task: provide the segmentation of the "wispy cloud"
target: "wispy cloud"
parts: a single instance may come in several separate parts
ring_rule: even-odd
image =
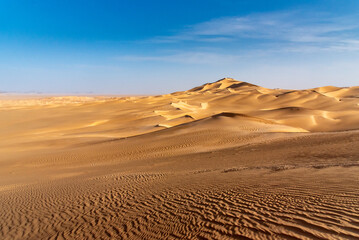
[[[205,64],[209,65],[245,63],[247,59],[261,58],[263,56],[274,56],[278,53],[314,53],[323,52],[327,53],[348,52],[359,52],[359,15],[337,17],[328,14],[299,11],[262,13],[233,17],[225,17],[214,19],[189,26],[169,36],[158,36],[149,40],[150,43],[160,48],[160,54],[158,51],[152,55],[130,55],[117,57],[118,60],[127,61],[140,61],[163,62],[190,64]]]
[[[204,22],[189,26],[173,35],[169,36],[159,36],[150,40],[157,43],[199,42],[234,42],[239,40],[254,39],[264,42],[280,42],[284,44],[296,44],[301,47],[306,46],[313,50],[322,50],[326,49],[342,51],[351,50],[358,50],[359,28],[359,16],[335,17],[327,15],[323,13],[310,13],[302,11],[291,11],[287,12],[282,12],[255,14],[238,17],[225,17]]]

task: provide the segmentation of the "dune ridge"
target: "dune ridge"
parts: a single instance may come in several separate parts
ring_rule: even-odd
[[[0,239],[359,239],[359,87],[341,87],[328,86],[302,90],[271,89],[229,78],[225,78],[192,89],[163,95],[119,97],[90,96],[0,97]]]

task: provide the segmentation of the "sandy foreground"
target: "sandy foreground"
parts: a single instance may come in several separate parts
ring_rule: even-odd
[[[2,93],[0,99],[0,239],[359,239],[359,87],[342,88],[329,86],[305,90],[270,89],[227,78],[185,91],[165,95],[140,97],[58,96],[9,97]]]

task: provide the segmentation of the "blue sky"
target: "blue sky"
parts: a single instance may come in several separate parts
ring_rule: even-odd
[[[64,0],[30,1],[8,1],[0,0],[0,91],[19,92],[125,94],[155,94],[183,90],[208,82],[212,82],[224,77],[230,77],[272,88],[293,88],[300,89],[326,85],[349,86],[359,84],[359,0],[320,0],[316,1],[296,0],[167,0],[75,1]]]

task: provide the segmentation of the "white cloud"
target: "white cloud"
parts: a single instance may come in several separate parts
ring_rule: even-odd
[[[282,12],[255,14],[239,17],[225,17],[204,22],[189,26],[185,29],[171,36],[160,36],[151,40],[158,43],[185,42],[226,42],[230,41],[234,42],[245,39],[255,39],[259,40],[263,43],[282,43],[282,46],[287,48],[287,44],[297,44],[298,47],[308,46],[311,50],[332,50],[343,51],[358,50],[358,46],[357,39],[359,39],[359,16],[334,17],[321,13],[311,13],[300,11],[292,11],[290,12]]]
[[[141,55],[130,55],[117,57],[118,60],[127,61],[142,61],[180,63],[185,64],[197,64],[216,65],[223,64],[242,65],[249,61],[255,61],[265,58],[276,58],[280,54],[311,54],[315,57],[319,51],[325,54],[343,52],[350,54],[359,52],[359,16],[334,17],[324,13],[318,13],[298,11],[263,13],[237,17],[224,17],[192,25],[170,36],[159,36],[150,40],[151,43],[159,43],[163,54]],[[174,43],[173,45],[162,43]],[[169,50],[173,52],[168,54]],[[174,44],[181,44],[180,46]]]

